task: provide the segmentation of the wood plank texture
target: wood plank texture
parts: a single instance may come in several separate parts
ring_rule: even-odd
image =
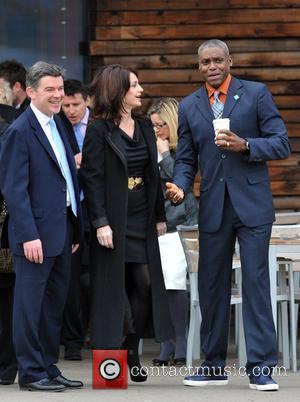
[[[300,154],[294,153],[295,154],[291,154],[288,159],[280,160],[269,161],[268,164],[270,167],[275,166],[290,166],[300,168]]]
[[[217,37],[222,39],[246,37],[264,37],[269,38],[270,36],[277,37],[299,37],[300,29],[299,23],[295,22],[291,23],[270,23],[266,24],[262,23],[242,24],[229,24],[207,25],[203,24],[185,25],[149,25],[146,30],[144,26],[118,26],[114,27],[110,26],[97,26],[95,29],[96,40],[142,39],[157,37],[164,39],[176,39],[178,36],[184,39],[191,38],[204,38],[208,39]]]
[[[178,10],[168,10],[126,11],[101,11],[96,14],[96,25],[101,26],[112,25],[110,26],[145,25],[172,25],[179,24],[183,25],[198,24],[230,24],[241,23],[243,24],[250,23],[299,22],[300,20],[300,11],[298,8],[292,12],[283,14],[281,9],[271,9],[266,13],[262,13],[261,9],[242,9],[238,11],[234,9],[228,9],[225,14],[223,9],[208,9],[210,10],[191,9],[183,12]]]
[[[292,195],[288,196],[278,196],[273,198],[274,202],[274,206],[276,210],[283,210],[288,211],[286,210],[292,211],[296,211],[300,209],[300,196],[295,196]]]
[[[284,180],[291,181],[300,181],[300,170],[299,165],[298,165],[291,168],[291,167],[288,168],[284,166],[282,167],[276,167],[274,166],[269,169],[270,176],[273,181],[280,181]]]
[[[215,0],[210,2],[203,0],[149,0],[145,1],[137,0],[97,0],[97,10],[151,10],[188,9],[217,9],[221,8],[225,9],[234,8],[254,8],[261,7],[288,8],[300,6],[300,0],[287,0],[285,1],[275,0]]]
[[[133,68],[140,69],[147,68],[151,69],[176,68],[183,69],[190,68],[197,69],[198,65],[198,58],[196,54],[182,54],[180,55],[159,55],[111,56],[104,56],[103,59],[104,64],[112,64],[119,63],[125,65],[129,65]],[[233,62],[235,67],[257,67],[258,61],[261,66],[272,67],[276,63],[277,66],[291,66],[295,67],[300,65],[300,52],[268,52],[258,53],[254,52],[252,53],[237,53],[233,55]]]
[[[91,41],[89,44],[90,54],[94,56],[99,55],[131,55],[154,54],[196,54],[201,41],[199,38],[195,39],[178,40],[178,39],[171,40],[151,39],[147,40],[141,39],[137,41],[133,40],[116,40],[112,41],[108,40],[103,40]],[[239,52],[257,52],[282,51],[283,49],[286,51],[298,51],[300,47],[300,39],[293,39],[289,38],[283,39],[277,39],[267,40],[257,38],[259,39],[232,39],[226,40],[232,54]]]
[[[300,183],[299,181],[295,181],[289,180],[291,181],[272,181],[271,184],[273,195],[290,195],[291,193],[294,195],[300,195]]]
[[[149,92],[144,93],[143,100],[143,108],[146,110],[150,103],[154,101],[156,101],[160,98],[164,96],[167,96],[174,97],[179,101],[184,97],[182,96],[174,96],[175,91],[170,88],[170,91],[168,91],[168,87],[164,86],[165,91],[158,91],[156,96],[149,96]],[[298,123],[292,123],[286,120],[285,121],[288,133],[290,138],[296,137],[300,137],[300,124]],[[280,106],[280,102],[276,102],[278,97],[275,96],[275,103],[279,106]],[[282,107],[281,110],[281,114],[283,110],[283,108]],[[195,89],[197,89],[197,86],[195,86]],[[144,84],[143,87],[145,87]]]
[[[226,8],[228,4],[228,0],[214,0],[213,6],[204,1],[190,0],[150,0],[146,1],[134,0],[97,0],[97,9],[100,10],[149,10],[153,9],[157,10],[172,9],[195,9],[199,8],[203,9],[212,8]]]

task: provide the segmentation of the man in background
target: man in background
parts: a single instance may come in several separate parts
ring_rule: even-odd
[[[89,228],[85,202],[81,193],[81,203],[84,221],[84,238],[77,252],[72,255],[72,265],[70,285],[66,304],[64,312],[61,342],[65,347],[65,352],[64,356],[65,360],[82,360],[81,350],[84,344],[84,339],[89,323],[89,273],[88,248]],[[76,163],[77,170],[80,169],[82,154],[82,148],[90,113],[88,106],[88,88],[83,85],[80,81],[73,79],[64,80],[64,86],[65,96],[62,101],[62,110],[67,120],[63,118],[68,128],[69,141],[72,147]]]
[[[30,102],[27,96],[26,89],[26,70],[23,64],[15,60],[6,60],[0,63],[0,81],[7,81],[11,87],[12,93],[12,105],[22,113],[26,109]]]

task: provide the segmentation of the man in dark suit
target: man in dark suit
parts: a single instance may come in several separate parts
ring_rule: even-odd
[[[81,381],[74,381],[64,378],[56,365],[59,355],[59,348],[62,317],[69,283],[71,252],[78,248],[81,229],[81,210],[74,158],[70,147],[65,138],[64,125],[55,114],[59,112],[64,92],[62,70],[57,66],[43,62],[38,62],[30,68],[27,77],[27,93],[32,102],[22,115],[18,117],[6,131],[3,138],[0,156],[0,186],[8,207],[9,217],[8,231],[10,248],[13,254],[16,276],[13,321],[13,335],[18,367],[20,388],[24,390],[37,391],[62,391],[68,388],[79,388],[83,385]]]
[[[84,238],[81,243],[78,251],[72,255],[72,264],[71,277],[68,295],[63,318],[61,341],[65,348],[65,360],[72,360],[74,361],[82,359],[81,350],[84,343],[84,336],[89,324],[89,270],[88,251],[89,247],[88,242],[90,232],[85,201],[81,193],[81,203],[84,221]],[[72,147],[78,171],[79,171],[81,163],[83,143],[89,119],[90,112],[88,106],[88,88],[79,81],[75,79],[69,79],[64,81],[64,88],[65,96],[62,102],[62,112],[60,116],[64,117],[68,124],[69,141]],[[75,140],[76,147],[72,145]]]
[[[247,355],[246,367],[250,382],[250,388],[260,390],[278,390],[278,385],[271,377],[272,369],[277,363],[276,336],[271,308],[268,263],[268,249],[274,213],[266,160],[283,159],[289,157],[290,149],[285,126],[266,86],[260,83],[240,80],[229,75],[232,61],[227,45],[219,40],[209,40],[199,47],[199,69],[205,82],[204,86],[183,100],[179,108],[179,140],[173,182],[169,184],[169,196],[175,204],[181,201],[185,193],[193,183],[196,171],[200,167],[201,179],[199,214],[199,295],[202,315],[201,334],[202,349],[206,359],[197,375],[186,377],[183,384],[193,386],[227,384],[228,378],[224,370],[227,352],[230,308],[232,261],[236,237],[239,241],[243,280],[243,314]],[[213,119],[230,118],[230,129],[224,129],[214,132]]]

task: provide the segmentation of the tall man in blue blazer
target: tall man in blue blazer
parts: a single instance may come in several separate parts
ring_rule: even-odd
[[[59,112],[64,94],[62,70],[57,66],[43,62],[38,62],[30,68],[27,77],[27,93],[31,101],[30,105],[22,115],[16,119],[4,134],[0,157],[0,187],[7,204],[10,217],[8,227],[9,243],[13,254],[16,276],[13,321],[13,335],[18,365],[20,389],[34,391],[63,391],[67,388],[79,388],[83,385],[81,381],[67,380],[56,366],[58,360],[62,317],[69,283],[71,254],[78,246],[81,229],[81,212],[74,157],[67,141],[64,125],[55,114]]]
[[[206,358],[199,373],[185,378],[184,384],[194,386],[228,384],[228,378],[224,370],[227,352],[230,306],[232,262],[236,238],[239,240],[243,282],[243,314],[247,355],[247,369],[251,389],[264,390],[278,390],[278,385],[271,377],[271,370],[277,363],[276,336],[271,307],[268,262],[268,250],[274,213],[266,160],[287,158],[291,152],[285,126],[266,86],[260,83],[236,79],[230,73],[232,61],[227,45],[216,39],[203,43],[198,50],[199,66],[205,85],[182,101],[179,108],[179,138],[173,182],[168,184],[170,198],[175,204],[180,202],[192,184],[198,167],[201,174],[199,217],[199,296],[202,315],[201,334],[202,349]],[[230,119],[230,130],[222,129],[215,134],[213,120],[219,117]]]

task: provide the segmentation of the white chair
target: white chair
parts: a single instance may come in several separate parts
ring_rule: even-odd
[[[239,368],[245,366],[247,360],[245,340],[244,333],[243,321],[242,308],[242,277],[241,264],[238,249],[239,251],[238,242],[236,245],[236,252],[233,257],[232,269],[234,270],[234,275],[235,279],[232,288],[231,301],[231,305],[235,305],[235,337],[237,348]]]
[[[280,294],[287,295],[286,299],[289,303],[290,310],[289,321],[289,333],[287,327],[283,322],[282,339],[285,340],[290,340],[290,353],[288,358],[288,362],[284,361],[284,366],[289,369],[290,365],[290,359],[292,364],[292,371],[297,372],[297,339],[298,317],[298,305],[296,301],[300,302],[300,288],[299,284],[300,264],[300,252],[298,253],[278,253],[278,273]],[[286,320],[287,313],[284,313],[283,320]],[[284,347],[288,350],[288,345]]]
[[[285,212],[281,213],[276,213],[275,218],[276,219],[274,223],[274,225],[282,225],[299,224],[300,222],[300,212]]]
[[[281,244],[280,250],[276,250],[276,255],[278,271],[278,281],[277,302],[280,297],[283,301],[282,306],[282,330],[278,329],[278,338],[283,340],[279,343],[282,345],[284,364],[289,369],[291,360],[293,372],[297,372],[297,345],[298,311],[298,305],[296,301],[300,302],[300,288],[299,284],[300,268],[300,248],[299,244],[300,230],[299,226],[300,222],[300,212],[286,212],[284,213],[276,213],[276,220],[273,227],[272,233],[272,237],[277,240],[281,240]],[[289,321],[289,332],[288,329],[288,316],[285,305],[288,303],[290,308]],[[283,353],[289,352],[289,346],[291,351],[288,355],[288,362]],[[284,242],[291,245],[285,250]],[[290,345],[283,344],[290,341]]]
[[[201,314],[199,305],[198,286],[198,257],[199,253],[198,234],[198,225],[191,226],[179,225],[177,228],[184,251],[187,263],[187,268],[190,291],[190,318],[188,331],[187,348],[187,358],[186,356],[187,366],[192,366],[193,358],[198,359],[200,358],[200,332]]]

